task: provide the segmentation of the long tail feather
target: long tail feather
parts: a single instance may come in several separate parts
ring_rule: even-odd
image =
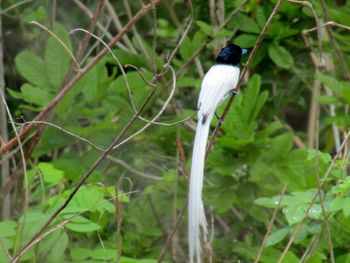
[[[193,263],[196,257],[197,263],[200,263],[200,227],[202,227],[202,232],[205,238],[207,231],[207,226],[202,199],[203,176],[204,172],[204,167],[206,147],[209,131],[210,124],[213,114],[210,114],[203,122],[203,115],[198,120],[193,150],[191,172],[190,182],[189,199],[189,221],[188,228],[189,242],[189,251],[190,263]]]

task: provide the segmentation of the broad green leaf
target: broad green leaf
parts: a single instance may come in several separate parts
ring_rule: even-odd
[[[202,21],[197,21],[195,22],[196,24],[202,31],[204,33],[207,35],[211,35],[213,30],[212,31],[212,26]]]
[[[350,82],[348,81],[341,81],[331,76],[324,74],[322,74],[321,77],[321,82],[327,87],[334,91],[334,96],[338,97],[339,99],[344,101],[344,100],[348,103],[350,103]]]
[[[49,219],[50,215],[39,212],[30,211],[20,218],[19,221],[20,224],[23,224],[25,218],[25,226],[24,228],[22,242],[26,242],[32,238],[33,236],[45,223]]]
[[[10,262],[10,258],[8,257],[4,247],[0,247],[0,262],[5,262],[3,263]]]
[[[96,205],[98,205],[103,199],[104,195],[102,192],[92,188],[93,187],[82,187],[78,192],[76,195],[76,200],[81,207],[85,209],[93,209],[93,210],[97,209]]]
[[[255,203],[261,206],[263,206],[269,208],[276,208],[278,205],[280,198],[279,196],[275,196],[277,197],[269,198],[259,198],[255,200]]]
[[[49,262],[62,262],[64,258],[64,253],[68,245],[68,237],[66,233],[64,232],[62,232],[58,239],[56,241],[50,252],[48,259],[51,261]]]
[[[135,54],[127,50],[121,49],[115,49],[113,51],[119,62],[120,64],[124,66],[128,64],[131,65],[133,65],[137,67],[142,67],[149,68],[148,62],[144,56],[140,56],[139,54]],[[116,61],[114,60],[110,54],[108,54],[109,62],[113,64],[117,65]]]
[[[125,257],[121,257],[121,262],[124,263],[154,263],[159,262],[155,259],[136,259]]]
[[[251,18],[241,13],[237,15],[237,18],[239,22],[239,26],[238,28],[240,31],[252,33],[260,33],[260,28],[256,22]]]
[[[23,22],[29,22],[33,21],[42,22],[42,24],[46,22],[47,14],[46,9],[43,7],[45,6],[39,6],[36,8],[26,10],[30,12],[23,12],[23,14],[21,14],[21,19],[23,19]]]
[[[282,241],[287,235],[290,232],[288,228],[284,228],[279,230],[278,230],[271,234],[268,238],[266,242],[266,246],[272,246]]]
[[[41,86],[44,87],[48,85],[48,80],[46,76],[46,72],[45,65],[41,58],[40,58],[36,55],[35,54],[28,51],[23,51],[16,56],[15,61],[16,66],[18,69],[21,75],[25,77],[28,81],[37,86]]]
[[[115,261],[117,258],[117,249],[106,248],[104,249],[100,248],[102,249],[96,249],[92,251],[91,251],[90,255],[93,259],[100,260],[108,261],[112,260]]]
[[[287,255],[285,256],[283,261],[281,262],[286,263],[299,263],[299,259],[293,252],[289,251],[285,254]]]
[[[350,263],[350,253],[346,253],[346,254],[341,255],[336,258],[335,261],[337,263]]]
[[[26,83],[21,86],[21,89],[22,99],[27,102],[42,107],[46,106],[51,100],[52,96],[48,90],[44,87],[39,87],[33,86],[30,84]]]
[[[316,220],[321,218],[322,214],[322,210],[321,205],[317,204],[314,204],[310,209],[308,215],[308,217]]]
[[[343,212],[345,217],[349,217],[350,215],[350,198],[345,198],[343,204]]]
[[[299,222],[302,220],[305,214],[306,210],[306,206],[300,205],[296,206],[289,206],[285,208],[282,210],[285,215],[289,225],[292,225]]]
[[[289,52],[288,50],[281,46],[276,44],[270,44],[268,48],[268,52],[269,56],[274,63],[278,66],[285,69],[288,69],[294,66],[294,60],[292,56]]]
[[[234,43],[242,47],[247,48],[253,47],[257,39],[257,35],[247,34],[242,34],[240,35],[234,39]]]
[[[231,31],[224,29],[222,29],[214,33],[212,37],[215,39],[218,39],[227,38],[231,37],[232,33]]]
[[[63,171],[56,169],[53,164],[41,162],[42,163],[39,163],[38,167],[41,171],[43,178],[44,182],[45,182],[51,185],[55,185],[57,184],[63,179],[64,175]]]
[[[184,88],[192,87],[196,87],[194,88],[199,89],[201,85],[201,81],[202,82],[199,78],[195,78],[191,77],[181,76],[177,81],[177,87],[181,88],[186,87]]]
[[[76,215],[69,223],[65,225],[67,228],[71,230],[76,232],[85,233],[94,232],[101,229],[101,226],[86,218],[82,216],[78,215]],[[72,215],[67,215],[64,217],[68,218]]]
[[[337,197],[330,201],[327,207],[326,211],[331,213],[336,212],[340,210],[342,210],[343,207],[345,202],[347,201],[347,199],[341,196],[337,196]]]
[[[265,24],[267,19],[263,8],[262,6],[257,6],[256,9],[256,18],[258,25],[262,28]]]
[[[74,248],[70,249],[70,254],[72,258],[72,259],[76,261],[85,259],[89,258],[92,251],[90,249],[79,247]]]
[[[49,37],[45,50],[45,64],[47,75],[49,79],[52,86],[56,88],[60,87],[64,79],[68,69],[71,59],[70,55],[67,51],[57,39],[53,37]],[[54,26],[54,30],[53,30],[56,35],[64,44],[69,50],[73,50],[72,49],[69,37],[65,29],[61,24],[55,23]]]
[[[285,133],[274,138],[271,142],[268,147],[268,152],[265,153],[271,158],[277,160],[286,157],[287,154],[291,151],[293,144],[293,135],[290,133]]]
[[[195,50],[199,49],[205,42],[206,38],[207,38],[205,34],[199,31],[197,32],[196,32],[192,40],[192,48]]]
[[[17,223],[15,221],[9,220],[5,220],[1,222],[0,223],[0,238],[9,237],[14,236],[16,233]]]
[[[190,58],[192,54],[193,53],[191,39],[190,41],[189,37],[185,37],[180,47],[179,51],[182,58],[185,62],[188,58]]]
[[[336,97],[332,96],[320,96],[319,99],[320,103],[323,104],[334,104],[339,103],[339,101]]]

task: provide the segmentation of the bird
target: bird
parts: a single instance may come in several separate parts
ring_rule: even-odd
[[[238,82],[240,74],[240,68],[241,56],[247,53],[247,49],[243,49],[239,46],[234,44],[228,44],[226,47],[222,48],[216,58],[215,63],[204,76],[201,86],[197,107],[197,112],[198,120],[193,147],[189,189],[188,214],[188,231],[189,259],[190,263],[196,262],[201,263],[200,253],[201,247],[200,239],[202,234],[205,241],[206,239],[207,229],[207,225],[202,198],[202,192],[204,171],[205,155],[210,126],[210,124],[215,114],[216,109],[228,96],[237,91],[236,86]]]

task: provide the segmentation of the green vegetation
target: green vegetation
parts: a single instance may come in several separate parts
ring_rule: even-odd
[[[242,85],[215,139],[215,143],[207,158],[203,196],[209,225],[209,242],[203,252],[203,262],[249,262],[257,258],[265,235],[269,228],[269,235],[257,262],[314,263],[329,262],[350,263],[350,212],[349,145],[348,141],[350,93],[350,1],[312,0],[307,2],[283,1],[267,31],[263,30],[278,0],[191,1],[169,0],[154,1],[154,7],[147,1],[106,1],[24,1],[0,0],[2,52],[0,87],[14,122],[4,113],[5,105],[1,99],[1,183],[0,262],[11,262],[10,258],[21,253],[21,262],[101,262],[152,263],[164,256],[164,262],[187,262],[187,212],[182,216],[186,202],[197,99],[203,74],[210,68],[218,51],[228,41],[249,49],[250,55],[262,31],[265,35],[250,65]],[[104,56],[99,57],[105,46],[101,41],[74,28],[88,29],[108,44],[129,21],[136,22]],[[68,200],[67,205],[39,235],[40,242],[32,239],[51,217]],[[15,139],[10,147],[8,141],[16,136],[12,124],[21,136],[22,150]],[[97,167],[92,166],[114,143],[115,147],[101,161]],[[169,244],[165,242],[177,222],[179,223]],[[75,195],[74,190],[83,176],[88,175]],[[225,103],[218,110],[219,116],[226,107]],[[131,18],[141,9],[140,17]],[[96,17],[90,19],[87,10]],[[26,173],[22,168],[26,159]],[[4,76],[5,90],[1,85]],[[307,31],[320,26],[319,30]],[[71,53],[79,64],[73,61]]]

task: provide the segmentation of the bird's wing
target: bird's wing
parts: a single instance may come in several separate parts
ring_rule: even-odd
[[[205,76],[203,80],[198,102],[199,116],[201,118],[204,116],[208,117],[209,115],[214,114],[217,107],[228,94],[232,90],[234,89],[238,81],[240,71],[238,67],[231,66],[225,65],[214,65],[208,72]]]

